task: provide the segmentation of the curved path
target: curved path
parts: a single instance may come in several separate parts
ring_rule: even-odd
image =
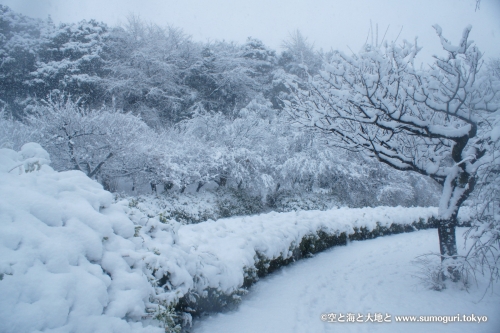
[[[236,311],[203,318],[195,322],[192,331],[197,333],[265,333],[378,332],[500,332],[500,294],[498,284],[494,295],[490,292],[479,302],[484,293],[484,281],[470,287],[469,292],[453,287],[440,292],[426,289],[415,275],[419,268],[411,261],[420,254],[438,251],[437,230],[426,230],[412,233],[388,236],[371,240],[351,243],[344,247],[337,247],[309,259],[298,262],[258,282],[250,291]],[[428,316],[458,315],[488,316],[488,321],[481,323],[454,322],[450,323],[408,323],[396,322],[395,317],[401,315]],[[321,320],[322,313],[336,313],[339,320],[341,315],[354,314],[356,319],[366,321],[368,313],[372,316],[377,313],[391,315],[389,323],[369,322],[358,323],[344,322],[329,323]],[[464,229],[456,233],[461,235]]]

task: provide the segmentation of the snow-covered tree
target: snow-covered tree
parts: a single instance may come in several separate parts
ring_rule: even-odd
[[[222,41],[204,44],[200,59],[189,69],[189,73],[186,78],[186,82],[195,92],[197,101],[205,110],[221,112],[226,115],[237,112],[251,101],[262,88],[265,81],[261,78],[266,75],[265,68],[269,63],[268,59],[260,59],[267,51],[258,49],[259,45],[251,40],[242,47],[234,43],[229,43]]]
[[[124,114],[114,110],[90,110],[82,107],[68,98],[55,98],[45,102],[44,106],[37,108],[35,113],[28,118],[28,123],[36,134],[36,139],[45,149],[51,153],[54,168],[58,170],[79,170],[85,173],[88,177],[100,179],[104,183],[115,177],[129,176],[144,172],[148,160],[146,156],[151,146],[155,146],[156,133],[152,130],[139,118],[130,114]]]
[[[214,181],[221,187],[238,189],[261,196],[264,200],[268,195],[272,209],[279,209],[279,200],[286,200],[292,196],[297,198],[311,195],[327,205],[346,204],[350,206],[401,205],[407,206],[429,204],[434,198],[434,188],[420,176],[413,177],[402,172],[389,172],[389,168],[380,163],[361,158],[359,154],[349,153],[337,148],[325,146],[326,137],[319,137],[299,127],[287,123],[286,115],[272,108],[272,104],[261,95],[254,99],[233,118],[229,118],[221,113],[201,111],[177,125],[178,132],[163,141],[177,161],[183,160],[184,170],[201,170],[191,176],[192,182],[197,182],[200,173],[204,175],[202,183]],[[196,154],[189,153],[195,145],[203,148]],[[184,147],[174,153],[174,148],[179,146]],[[327,206],[321,204],[315,208]],[[430,197],[422,198],[427,193]],[[165,163],[164,170],[168,170]]]
[[[204,181],[214,181],[221,186],[244,187],[248,189],[254,189],[262,185],[259,181],[261,175],[265,173],[264,160],[268,155],[262,151],[269,145],[265,141],[263,133],[264,128],[259,122],[263,120],[243,109],[235,119],[229,119],[221,113],[209,112],[196,113],[192,118],[179,124],[178,127],[184,137],[183,141],[200,142],[205,146],[204,151],[209,153],[210,158],[206,160],[206,169],[205,174],[209,175]]]
[[[186,117],[185,112],[193,102],[193,92],[184,82],[188,70],[198,59],[199,49],[181,29],[170,27],[165,28],[152,24],[148,24],[131,15],[124,27],[115,28],[111,33],[110,39],[107,50],[107,67],[109,74],[105,79],[107,94],[113,97],[115,105],[127,111],[139,112],[148,124],[176,122]]]
[[[490,78],[479,74],[481,53],[468,39],[471,27],[465,29],[458,46],[452,45],[442,34],[441,28],[436,24],[435,28],[447,56],[437,57],[429,69],[419,69],[414,67],[414,58],[420,48],[416,45],[405,41],[401,47],[393,43],[382,46],[366,45],[358,55],[349,56],[337,51],[320,74],[302,85],[291,80],[288,84],[295,98],[286,102],[288,112],[297,122],[329,134],[331,144],[350,150],[363,152],[398,170],[415,172],[431,177],[443,187],[439,208],[440,219],[438,229],[441,256],[446,269],[446,275],[456,282],[460,277],[456,266],[457,249],[455,235],[458,210],[473,191],[477,180],[477,171],[482,165],[491,161],[492,147],[478,135],[478,127],[486,116],[498,111],[499,86]]]
[[[29,96],[29,92],[24,82],[31,78],[30,73],[36,69],[37,55],[39,51],[41,42],[41,37],[50,25],[45,22],[27,17],[21,14],[16,13],[6,6],[0,4],[0,107],[5,106],[14,116],[20,116],[24,104]]]
[[[473,193],[471,203],[473,222],[471,227],[467,233],[468,238],[471,243],[470,249],[466,256],[463,269],[466,270],[472,268],[490,276],[490,283],[496,282],[500,277],[500,112],[497,111],[482,120],[478,130],[478,135],[485,144],[489,145],[488,154],[489,161],[478,168],[476,189]],[[489,62],[487,69],[488,73],[500,83],[500,59],[494,59]]]
[[[281,55],[278,63],[288,72],[302,78],[307,79],[307,76],[317,74],[319,69],[321,68],[322,60],[321,54],[314,49],[314,45],[308,41],[306,37],[298,30],[297,30],[289,34],[289,38],[283,41],[282,46],[284,50]]]
[[[88,104],[94,106],[99,105],[102,101],[103,90],[102,85],[102,78],[104,74],[104,62],[103,55],[108,35],[108,27],[103,23],[92,20],[84,21],[74,24],[62,24],[58,26],[48,25],[41,38],[40,47],[37,54],[36,68],[31,73],[26,83],[29,87],[31,94],[39,98],[46,98],[54,89],[73,96],[77,96]]]

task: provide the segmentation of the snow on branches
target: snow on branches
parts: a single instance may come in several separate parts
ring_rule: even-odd
[[[415,172],[429,176],[443,186],[439,213],[442,220],[440,229],[441,253],[444,257],[457,254],[454,229],[459,208],[474,190],[478,167],[490,161],[491,148],[478,132],[483,118],[498,112],[500,89],[493,79],[480,73],[481,53],[468,39],[471,27],[465,29],[458,46],[453,46],[442,34],[441,28],[436,24],[435,28],[447,57],[435,57],[435,62],[427,69],[417,69],[412,62],[420,49],[417,45],[404,41],[403,45],[385,43],[384,47],[368,45],[357,55],[349,56],[340,52],[335,52],[320,74],[310,78],[305,84],[289,80],[288,85],[293,97],[286,104],[286,109],[295,121],[329,134],[333,144],[346,149],[363,152],[398,170]]]
[[[89,110],[80,106],[69,98],[60,98],[48,99],[44,106],[37,108],[35,113],[28,119],[28,123],[36,134],[38,141],[42,143],[54,157],[55,167],[60,170],[81,170],[91,179],[101,175],[105,178],[127,176],[144,169],[144,152],[148,145],[148,141],[155,137],[154,132],[139,118],[133,115],[111,110]]]

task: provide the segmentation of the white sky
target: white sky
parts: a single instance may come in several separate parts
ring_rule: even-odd
[[[473,26],[471,37],[485,54],[485,58],[500,57],[500,0],[482,0],[480,11],[475,11],[475,0],[247,0],[243,1],[233,0],[0,0],[1,3],[10,7],[14,10],[33,17],[45,18],[50,14],[55,22],[73,22],[92,18],[114,25],[125,22],[128,14],[135,13],[145,20],[164,25],[169,24],[181,28],[196,41],[219,40],[234,41],[242,43],[250,36],[260,39],[271,48],[278,50],[283,40],[287,38],[289,32],[299,29],[317,48],[349,50],[346,45],[355,51],[359,50],[367,38],[371,20],[374,27],[378,23],[380,40],[389,24],[386,40],[394,40],[403,26],[399,40],[406,39],[413,41],[415,36],[419,36],[419,45],[424,46],[419,59],[428,62],[432,54],[439,53],[441,49],[432,25],[438,23],[443,29],[445,36],[453,42],[457,43],[465,26],[469,24]]]

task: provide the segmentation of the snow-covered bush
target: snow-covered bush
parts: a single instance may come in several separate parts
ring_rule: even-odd
[[[274,213],[218,220],[184,225],[167,217],[154,203],[144,198],[142,202],[133,201],[129,198],[119,201],[136,225],[136,236],[142,238],[143,245],[148,251],[148,255],[143,257],[148,269],[148,277],[156,287],[155,299],[168,301],[168,304],[176,304],[177,311],[197,315],[205,311],[218,311],[225,307],[234,305],[247,287],[262,277],[285,265],[333,246],[346,244],[347,239],[359,240],[371,238],[393,233],[408,232],[424,228],[435,227],[436,208],[419,208],[383,207],[354,209],[344,208],[325,211],[307,211],[284,213]]]
[[[216,204],[218,216],[220,218],[225,218],[235,216],[239,216],[259,214],[265,211],[265,206],[262,197],[259,195],[254,195],[242,189],[234,188],[229,188],[218,191],[217,196]]]
[[[141,320],[146,314],[146,308],[155,306],[149,301],[153,288],[143,273],[143,264],[139,257],[129,255],[137,252],[140,247],[133,239],[134,225],[119,206],[112,204],[112,195],[79,171],[55,172],[48,164],[49,156],[37,143],[23,145],[19,153],[9,149],[0,149],[0,265],[0,332],[26,332],[55,330],[77,332],[159,332],[163,330],[152,327],[144,328]],[[35,164],[39,166],[34,169],[27,167]]]
[[[34,137],[33,131],[25,124],[20,121],[17,121],[7,114],[3,108],[0,112],[0,148],[8,148],[16,150],[19,150],[25,143],[33,141]]]
[[[209,220],[216,220],[220,218],[217,208],[217,196],[211,192],[204,192],[195,194],[188,193],[181,195],[170,192],[168,196],[162,195],[153,196],[149,195],[142,195],[134,197],[121,194],[116,194],[116,201],[127,200],[130,208],[137,209],[147,216],[158,216],[160,221],[165,222],[170,220],[185,224],[199,223]]]

